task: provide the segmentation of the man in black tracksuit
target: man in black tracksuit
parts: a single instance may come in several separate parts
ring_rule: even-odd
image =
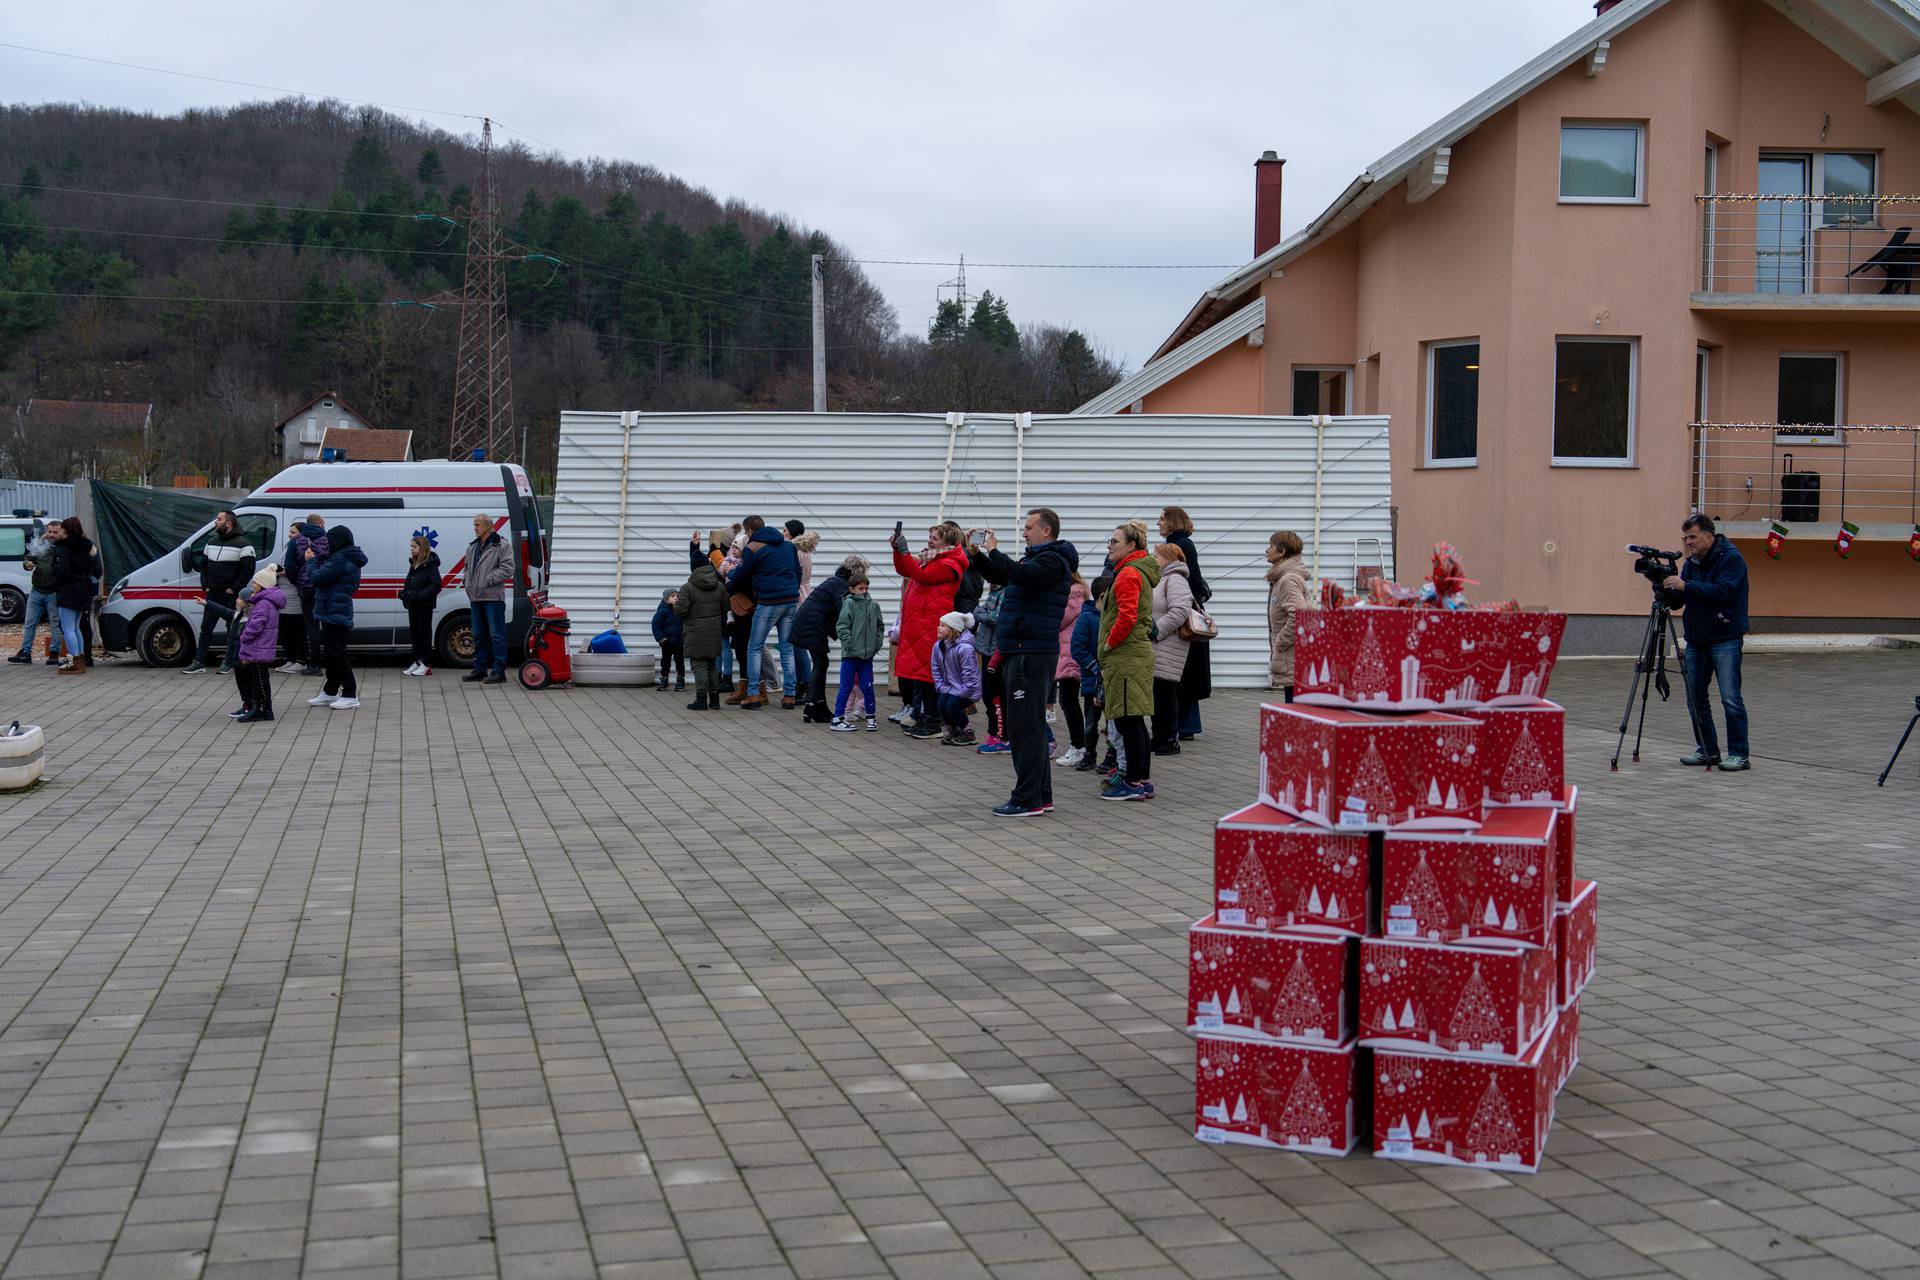
[[[1078,560],[1076,547],[1059,539],[1059,516],[1048,508],[1029,510],[1025,522],[1026,555],[1017,563],[997,549],[997,540],[989,530],[983,545],[974,545],[974,530],[968,533],[970,565],[989,582],[1004,585],[996,631],[996,655],[1004,691],[1003,720],[1012,751],[1016,782],[1010,801],[992,810],[997,817],[1031,817],[1049,812],[1053,808],[1045,710],[1058,662],[1060,629]]]
[[[236,517],[230,510],[216,514],[213,530],[200,554],[200,582],[203,593],[203,611],[195,660],[184,670],[188,675],[205,672],[214,627],[223,622],[229,626],[229,640],[220,670],[230,673],[236,661],[238,632],[232,625],[240,589],[247,586],[256,570],[256,548],[241,534]]]

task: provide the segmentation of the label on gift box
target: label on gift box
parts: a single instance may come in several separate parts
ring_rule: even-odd
[[[1419,923],[1409,916],[1397,916],[1387,921],[1387,933],[1388,937],[1413,939],[1419,936]]]
[[[1219,888],[1217,892],[1217,900],[1221,905],[1238,904],[1240,897],[1239,889],[1228,888]],[[1229,922],[1223,920],[1222,923],[1241,923],[1239,922]]]
[[[1198,1140],[1212,1144],[1223,1144],[1228,1140],[1225,1131],[1215,1126],[1201,1125],[1196,1128],[1196,1136]]]

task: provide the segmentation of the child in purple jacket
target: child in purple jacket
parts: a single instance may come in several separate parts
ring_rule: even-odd
[[[241,611],[239,625],[238,657],[235,674],[242,700],[241,708],[229,716],[240,723],[272,721],[271,667],[276,655],[281,610],[286,606],[286,596],[278,584],[280,566],[270,564],[255,574],[249,586],[240,593]]]
[[[981,698],[982,686],[975,649],[967,635],[976,621],[971,613],[949,612],[940,618],[931,658],[932,671],[940,718],[947,730],[941,739],[943,745],[969,746],[977,742],[969,724],[970,707]]]

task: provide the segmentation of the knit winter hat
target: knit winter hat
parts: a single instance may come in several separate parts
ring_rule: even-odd
[[[939,620],[940,625],[948,627],[958,633],[964,634],[972,630],[975,624],[974,614],[956,612],[945,613]]]
[[[278,565],[269,565],[259,570],[251,579],[251,585],[256,591],[277,585],[280,569]]]

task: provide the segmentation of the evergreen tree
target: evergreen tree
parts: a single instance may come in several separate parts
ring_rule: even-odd
[[[15,342],[50,326],[59,318],[54,282],[55,261],[51,255],[32,252],[23,247],[17,250],[7,265],[5,289],[0,291],[0,336]]]
[[[77,149],[69,148],[64,155],[58,168],[59,176],[63,184],[71,185],[83,169],[83,161]]]
[[[965,336],[967,327],[965,311],[961,302],[957,300],[941,300],[938,305],[935,316],[929,327],[928,341],[936,345],[951,343]]]
[[[45,185],[39,165],[29,162],[22,171],[19,182],[22,197],[31,198],[38,195]]]
[[[416,178],[424,187],[439,187],[445,184],[445,170],[437,149],[429,148],[422,155],[416,169]]]
[[[363,135],[352,144],[342,169],[341,185],[364,205],[376,197],[391,191],[397,177],[390,155],[379,140],[369,135]]]
[[[978,300],[967,325],[968,338],[994,350],[1008,352],[1018,350],[1020,342],[1019,333],[1010,317],[1005,299],[996,297],[991,291],[984,291]]]

